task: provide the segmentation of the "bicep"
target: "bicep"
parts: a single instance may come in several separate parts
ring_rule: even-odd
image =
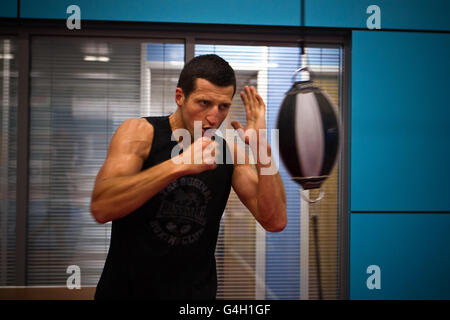
[[[96,180],[98,182],[109,178],[116,177],[132,175],[138,173],[142,167],[143,160],[135,155],[131,154],[119,154],[117,155],[108,155],[98,173]]]

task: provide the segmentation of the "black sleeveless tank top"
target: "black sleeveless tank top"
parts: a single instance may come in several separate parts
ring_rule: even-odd
[[[223,163],[218,165],[216,169],[193,175],[183,176],[173,181],[140,208],[126,216],[112,222],[110,246],[104,268],[95,293],[95,299],[119,299],[123,298],[166,299],[215,299],[217,284],[215,250],[221,218],[230,193],[233,164],[225,164],[225,157]],[[171,158],[171,152],[177,141],[171,140],[172,133],[168,116],[145,118],[154,126],[154,136],[150,153],[141,170],[147,169]],[[222,142],[223,148],[222,156],[230,158],[229,149],[224,140],[216,136]]]

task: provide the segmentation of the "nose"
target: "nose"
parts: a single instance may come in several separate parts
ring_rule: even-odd
[[[208,120],[209,125],[214,126],[218,123],[219,119],[219,110],[218,106],[214,106],[214,107],[210,109],[206,117],[207,122]]]

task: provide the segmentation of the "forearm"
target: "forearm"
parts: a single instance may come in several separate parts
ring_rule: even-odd
[[[279,174],[277,173],[270,175],[263,175],[259,174],[258,179],[258,197],[257,195],[258,221],[269,231],[281,231],[285,226],[287,222],[286,207],[286,198],[283,183]]]
[[[284,187],[273,158],[272,159],[270,146],[267,142],[266,115],[266,107],[262,97],[258,94],[253,86],[245,86],[243,91],[241,91],[241,96],[246,112],[247,123],[243,131],[239,121],[232,122],[232,126],[236,129],[245,143],[247,143],[252,151],[256,165],[258,178],[254,177],[254,173],[247,175],[247,179],[240,180],[239,186],[240,191],[244,196],[247,206],[258,221],[267,231],[278,232],[283,230],[287,224],[286,205],[286,198],[284,192]],[[240,188],[247,188],[242,184],[251,182],[250,190],[242,191]]]
[[[258,194],[257,199],[258,219],[268,231],[281,231],[285,226],[287,222],[286,205],[286,198],[283,181],[280,176],[273,158],[271,155],[271,148],[267,143],[267,158],[259,157],[256,163],[256,167],[258,175]]]
[[[97,183],[92,196],[91,207],[91,212],[98,223],[105,223],[126,216],[143,205],[147,201],[169,184],[171,182],[184,174],[182,165],[178,165],[174,163],[170,159],[162,163],[133,175],[109,178]]]

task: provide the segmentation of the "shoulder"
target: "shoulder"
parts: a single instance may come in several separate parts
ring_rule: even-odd
[[[133,153],[138,155],[143,158],[147,156],[150,150],[153,140],[154,132],[154,128],[152,124],[144,118],[129,118],[122,122],[116,131],[112,139],[111,144],[112,148],[124,153]]]
[[[138,136],[144,136],[148,137],[153,136],[154,131],[154,127],[153,126],[147,119],[143,118],[129,118],[124,121],[120,126],[118,130],[120,130],[124,132]]]

